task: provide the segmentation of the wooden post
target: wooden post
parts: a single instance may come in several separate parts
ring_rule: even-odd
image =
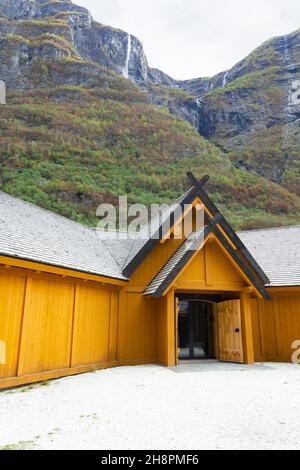
[[[253,331],[252,328],[251,307],[249,290],[245,289],[240,295],[241,305],[241,313],[242,327],[243,337],[244,359],[244,364],[254,364],[255,361],[254,354]]]
[[[177,350],[176,352],[175,331],[175,314],[174,310],[175,302],[174,290],[170,290],[168,294],[167,293],[166,304],[167,330],[167,367],[174,367],[176,364],[176,358]]]

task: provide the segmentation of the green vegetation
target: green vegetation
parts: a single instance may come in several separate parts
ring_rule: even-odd
[[[293,193],[300,197],[300,123],[296,123],[288,125],[276,126],[251,133],[249,136],[244,136],[243,140],[237,139],[233,142],[240,148],[238,152],[234,150],[229,153],[229,157],[235,165],[241,163],[248,168],[259,173],[262,172],[270,180],[279,181],[281,185],[291,193]]]
[[[280,185],[291,193],[300,196],[300,123],[298,118],[299,108],[297,101],[297,92],[299,81],[299,65],[300,61],[299,46],[299,31],[297,31],[285,37],[274,38],[266,42],[233,68],[236,79],[229,82],[222,88],[217,89],[208,94],[205,99],[207,112],[212,122],[210,135],[213,143],[226,151],[231,162],[238,168],[242,168],[246,171],[255,172],[263,177]]]
[[[98,80],[98,86],[94,88],[66,85],[52,89],[42,89],[26,94],[14,93],[8,96],[8,105],[0,108],[0,181],[2,190],[84,223],[94,225],[96,207],[103,201],[117,203],[119,195],[127,194],[131,202],[150,203],[169,202],[184,192],[187,186],[185,174],[190,169],[198,176],[208,173],[211,177],[208,189],[213,198],[237,229],[297,223],[300,219],[300,200],[286,190],[256,175],[236,169],[226,156],[200,136],[188,123],[175,118],[162,108],[151,106],[147,103],[147,95],[129,82],[111,75]]]
[[[6,445],[6,446],[0,448],[0,451],[12,451],[29,450],[33,450],[35,446],[35,445],[34,441],[20,441],[19,443],[15,444]]]
[[[245,88],[246,89],[251,88],[256,89],[260,89],[265,86],[269,86],[274,83],[281,71],[280,67],[271,66],[273,67],[264,68],[263,70],[259,70],[253,71],[239,77],[231,82],[226,84],[226,86],[222,88],[218,88],[211,93],[211,95],[216,95],[223,94],[227,92]]]
[[[281,69],[281,59],[268,42],[242,62],[243,76],[206,96],[207,108],[214,114],[227,113],[230,119],[221,119],[214,135],[214,142],[229,153],[223,153],[217,146],[201,137],[190,124],[171,115],[167,107],[186,118],[186,110],[191,109],[192,123],[196,98],[181,90],[161,85],[148,85],[147,92],[109,70],[79,55],[73,44],[69,18],[78,12],[72,11],[71,6],[60,13],[56,7],[49,10],[49,17],[35,20],[17,21],[0,18],[2,44],[1,57],[4,68],[16,70],[11,77],[12,88],[26,91],[8,93],[8,105],[0,107],[0,184],[2,190],[89,225],[96,224],[96,207],[103,201],[117,204],[119,195],[128,195],[130,202],[151,203],[171,202],[187,189],[186,172],[191,169],[198,177],[208,173],[211,177],[207,188],[212,197],[237,229],[300,223],[300,192],[299,135],[298,128],[274,126],[274,116],[279,116],[284,98],[281,81],[287,79],[287,71]],[[250,123],[271,120],[269,128],[242,136],[245,114]],[[232,114],[232,102],[236,97],[238,105]],[[239,105],[243,101],[243,112],[240,118]],[[297,63],[297,51],[293,52]],[[269,181],[278,181],[282,186]]]

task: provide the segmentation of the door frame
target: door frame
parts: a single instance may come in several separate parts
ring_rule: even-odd
[[[198,291],[200,292],[195,291],[191,293],[183,292],[179,292],[174,289],[166,295],[170,299],[169,306],[173,305],[172,321],[168,321],[168,331],[166,339],[169,352],[173,347],[173,354],[169,355],[167,363],[168,368],[178,365],[179,361],[178,352],[178,309],[177,298],[181,296],[190,297],[199,297],[199,300],[212,299],[208,300],[213,304],[216,304],[222,301],[217,299],[222,299],[222,292]],[[252,324],[251,311],[251,296],[252,292],[248,286],[242,292],[232,292],[232,298],[241,300],[241,315],[243,346],[244,364],[254,364],[254,350]],[[214,322],[213,326],[215,353],[216,359],[219,360],[218,335],[216,331],[216,307],[213,307],[213,312]],[[168,317],[170,320],[170,306],[167,310]],[[230,295],[230,293],[226,291],[226,295]]]
[[[188,344],[189,352],[189,358],[185,359],[177,359],[181,361],[188,360],[192,361],[203,360],[215,359],[215,342],[214,340],[215,336],[214,313],[214,302],[198,299],[194,299],[185,299],[188,303],[188,326],[189,346]],[[208,310],[202,314],[206,316],[206,330],[206,345],[208,353],[207,357],[200,358],[194,357],[194,351],[195,343],[194,338],[193,319],[196,314],[197,304],[201,304],[207,306]],[[181,298],[177,297],[177,312],[178,318],[176,318],[177,322],[176,326],[177,336],[177,340],[178,358],[179,356],[180,349],[179,346],[179,332],[179,304]],[[201,315],[201,312],[198,313]]]

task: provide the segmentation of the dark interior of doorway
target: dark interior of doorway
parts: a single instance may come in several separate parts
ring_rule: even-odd
[[[179,298],[178,334],[179,360],[198,360],[213,359],[215,358],[214,347],[213,307],[214,305],[214,301],[205,301],[195,298]]]

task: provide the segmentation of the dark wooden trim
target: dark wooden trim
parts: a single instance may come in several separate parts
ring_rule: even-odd
[[[141,249],[134,257],[126,266],[123,271],[123,275],[128,278],[131,276],[140,265],[146,257],[163,238],[167,234],[163,232],[163,224],[157,229],[159,230],[155,233],[156,237],[149,239]],[[192,187],[186,196],[179,204],[183,210],[184,209],[184,205],[192,203],[197,196],[196,188]],[[170,221],[170,228],[178,221],[175,218],[176,213],[172,212],[170,216],[171,220]]]
[[[212,231],[216,236],[252,283],[265,299],[270,299],[269,295],[264,288],[264,284],[269,284],[270,280],[263,271],[232,228],[221,213],[214,204],[203,188],[203,185],[209,180],[209,176],[204,176],[199,182],[195,177],[190,171],[187,175],[193,186],[184,199],[179,204],[183,210],[185,204],[192,203],[197,196],[199,196],[213,216],[213,220],[206,217],[207,225],[209,224],[209,232],[203,236],[206,237]],[[123,275],[129,278],[140,265],[146,257],[167,233],[163,233],[163,225],[161,225],[156,233],[156,237],[149,239],[141,249],[128,264],[123,271]],[[159,297],[168,288],[169,284],[177,275],[189,259],[194,250],[189,250],[180,261],[175,268],[165,280],[153,296]],[[233,249],[231,245],[226,238],[217,227],[217,224],[221,226],[227,235],[237,247],[237,251]],[[170,226],[172,226],[177,222],[176,213],[172,212],[170,215]],[[244,262],[243,258],[247,261],[262,283],[260,284],[253,273]]]
[[[199,182],[195,176],[191,172],[187,172],[187,176],[191,183],[197,190],[199,196],[208,209],[212,214],[218,223],[233,242],[246,260],[257,274],[263,282],[263,284],[269,284],[270,280],[258,264],[251,254],[237,235],[233,228],[230,225],[212,201],[208,195],[203,188],[202,180]]]
[[[264,299],[271,300],[271,297],[265,289],[264,285],[260,284],[252,272],[242,260],[223,234],[218,229],[214,223],[207,221],[204,233],[204,241],[210,233],[213,233],[224,247],[228,253],[244,273]],[[147,294],[150,296],[157,297],[161,297],[166,290],[171,284],[187,263],[192,258],[198,243],[200,247],[200,240],[196,240],[191,249],[186,252],[181,259],[153,294]],[[160,271],[161,272],[170,260],[169,260]],[[156,277],[160,274],[158,273],[155,277]]]
[[[271,296],[267,292],[264,285],[259,283],[253,273],[239,256],[237,251],[233,249],[231,245],[223,234],[218,229],[214,221],[210,221],[206,223],[210,226],[211,230],[230,255],[247,277],[252,283],[260,294],[262,295],[264,299],[268,300],[272,300]]]
[[[152,294],[147,294],[150,296],[157,297],[161,297],[166,290],[171,284],[187,263],[193,256],[200,246],[203,240],[205,240],[211,231],[211,227],[205,227],[204,231],[203,238],[195,240],[195,241],[189,250],[185,253],[181,259],[161,284],[156,291]],[[168,263],[171,260],[169,260],[151,282],[155,279]],[[173,254],[170,259],[175,255]],[[185,241],[182,243],[186,243],[186,239]],[[177,251],[183,246],[181,246]]]
[[[198,181],[198,184],[202,187],[209,181],[210,177],[208,175],[205,175],[205,177],[204,175],[200,181]],[[188,172],[188,178],[193,177],[193,174],[190,172]]]

